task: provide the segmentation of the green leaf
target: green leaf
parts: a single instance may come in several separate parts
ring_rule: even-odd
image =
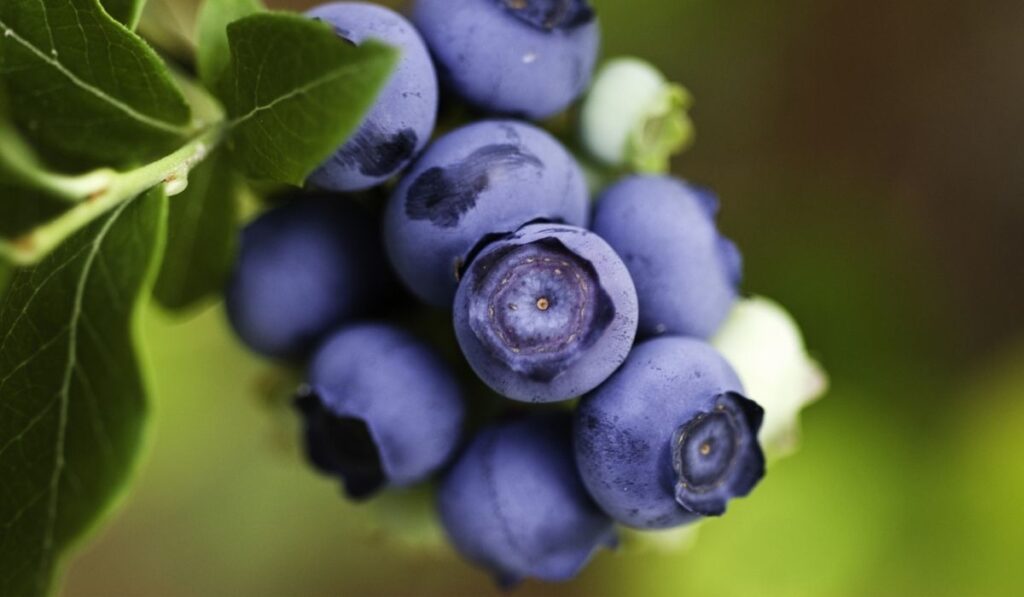
[[[261,12],[265,10],[260,0],[206,0],[199,13],[197,27],[198,48],[197,55],[197,67],[201,81],[210,89],[216,89],[216,84],[228,67],[230,56],[227,32],[228,25],[247,16]]]
[[[136,319],[140,303],[146,298],[162,245],[167,202],[161,190],[124,203],[71,238],[36,267],[16,270],[0,303],[0,476],[4,480],[0,498],[0,595],[37,595],[46,592],[63,552],[95,524],[121,490],[132,471],[142,439],[147,412],[147,386],[136,351]]]
[[[18,239],[39,224],[56,218],[69,209],[69,204],[58,201],[37,189],[33,189],[7,184],[0,182],[0,214],[0,242],[16,243]]]
[[[152,45],[160,50],[161,55],[175,58],[180,64],[190,64],[195,60],[196,52],[195,32],[196,26],[196,14],[199,8],[197,0],[147,0],[137,28],[140,35]]]
[[[220,85],[222,99],[228,111],[233,129],[227,141],[235,162],[249,177],[298,185],[354,132],[387,80],[397,60],[397,51],[373,41],[356,47],[340,39],[328,25],[299,15],[280,13],[260,13],[238,21],[228,26],[228,37],[232,55],[230,66]]]
[[[237,233],[239,199],[244,190],[244,182],[226,163],[224,153],[218,152],[191,173],[187,190],[170,201],[167,250],[155,289],[155,297],[163,307],[175,310],[185,309],[222,290],[234,259]]]
[[[3,0],[0,4],[0,24],[3,61],[0,65],[0,73],[6,85],[12,115],[34,143],[60,153],[93,159],[108,165],[147,160],[180,144],[189,131],[190,114],[185,100],[158,55],[137,36],[106,14],[97,0]]]
[[[25,141],[9,120],[6,107],[6,100],[0,93],[0,183],[25,183],[32,184],[44,170],[35,152]]]
[[[143,8],[145,4],[145,0],[101,0],[101,4],[109,15],[129,28],[134,29],[138,23]]]

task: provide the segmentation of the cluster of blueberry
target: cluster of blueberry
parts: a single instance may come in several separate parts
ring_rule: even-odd
[[[404,170],[379,221],[356,202],[315,192],[266,212],[246,228],[226,300],[231,323],[248,346],[269,357],[309,362],[308,377],[296,403],[303,417],[307,455],[318,469],[338,477],[352,498],[366,498],[382,488],[415,485],[442,471],[437,495],[440,519],[459,552],[509,582],[528,576],[558,581],[574,576],[598,547],[614,542],[614,523],[641,529],[665,528],[724,513],[728,500],[748,493],[764,474],[765,462],[757,437],[764,411],[744,396],[742,384],[724,357],[707,342],[736,302],[741,265],[738,250],[715,228],[716,199],[672,177],[650,175],[629,177],[606,189],[592,208],[583,171],[570,153],[548,132],[519,120],[483,120],[441,135],[429,145],[438,108],[438,79],[463,100],[484,113],[540,119],[562,111],[589,87],[600,38],[594,13],[585,0],[417,0],[411,22],[385,8],[361,3],[332,3],[310,11],[352,44],[373,37],[402,49],[401,63],[356,135],[311,177],[310,184],[328,192],[363,190],[383,183]],[[363,318],[395,293],[393,274],[423,303],[451,310],[457,342],[474,373],[497,394],[521,403],[564,403],[574,408],[539,409],[478,427],[465,443],[466,406],[459,378],[433,348],[392,321],[367,322]]]

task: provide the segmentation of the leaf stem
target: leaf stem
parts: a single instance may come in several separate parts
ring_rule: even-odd
[[[224,123],[218,123],[195,137],[181,148],[161,159],[130,171],[120,172],[101,170],[78,177],[67,177],[65,182],[68,193],[76,193],[80,200],[76,205],[56,218],[13,240],[0,239],[0,256],[17,266],[27,266],[35,264],[53,249],[81,228],[114,207],[162,183],[170,188],[181,188],[191,169],[204,160],[223,138],[225,130]]]
[[[47,171],[40,163],[33,150],[4,121],[0,121],[0,174],[9,177],[45,191],[54,198],[65,202],[74,203],[108,186],[111,178],[117,173],[109,169],[101,169],[81,175],[65,175]]]

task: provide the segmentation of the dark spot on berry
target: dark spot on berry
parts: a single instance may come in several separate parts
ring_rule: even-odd
[[[601,455],[601,460],[607,463],[608,470],[613,476],[613,485],[617,487],[633,487],[637,479],[633,473],[634,467],[646,461],[653,447],[643,438],[635,436],[628,431],[618,427],[615,423],[590,414],[585,422],[587,431],[577,436],[578,440],[576,448],[580,453],[592,458],[597,454]]]
[[[493,179],[505,172],[525,167],[543,169],[543,164],[538,158],[522,150],[519,146],[511,144],[496,144],[480,148],[460,162],[444,167],[433,167],[420,174],[412,184],[406,196],[405,210],[408,217],[414,220],[427,220],[442,228],[451,228],[456,226],[463,216],[474,208],[481,193],[488,189]]]
[[[332,24],[328,23],[332,28],[337,36],[346,43],[352,46],[358,46],[358,43],[354,39],[350,31]],[[313,17],[313,20],[319,22],[328,22],[319,17]]]
[[[336,34],[344,41],[351,46],[358,47],[359,44],[353,39],[351,33],[347,30],[336,27],[334,27]]]
[[[364,176],[377,177],[388,176],[401,168],[414,154],[418,140],[416,133],[411,129],[407,128],[390,135],[381,130],[379,126],[367,122],[357,133],[334,157],[335,161],[348,167],[356,167]]]
[[[368,499],[385,485],[386,477],[376,443],[365,421],[356,417],[339,416],[327,409],[318,395],[307,389],[296,398],[296,406],[303,416],[306,450],[309,459],[315,467],[325,473],[341,477],[347,495],[354,500]]]
[[[535,28],[548,32],[556,30],[571,30],[590,23],[595,19],[595,12],[586,0],[497,0],[504,9],[522,21]]]

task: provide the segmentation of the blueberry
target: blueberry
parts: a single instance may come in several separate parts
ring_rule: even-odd
[[[478,376],[500,395],[525,402],[549,402],[569,399],[586,393],[608,378],[625,359],[632,345],[637,327],[637,300],[632,281],[622,261],[602,239],[586,230],[566,225],[531,224],[510,237],[490,243],[471,264],[457,291],[454,308],[455,331],[464,355]]]
[[[747,495],[764,475],[765,460],[756,436],[763,418],[763,409],[742,395],[743,387],[723,356],[701,340],[666,336],[638,344],[624,365],[606,383],[582,400],[574,418],[575,453],[582,479],[597,502],[615,520],[631,527],[651,529],[672,527],[706,516],[722,515],[730,498]]]
[[[347,320],[364,315],[385,298],[393,286],[376,223],[366,212],[354,204],[328,197],[308,197],[290,202],[266,212],[246,227],[242,233],[239,254],[226,291],[226,310],[234,330],[251,349],[266,356],[283,359],[296,359],[305,356],[328,333]]]
[[[441,520],[452,543],[463,556],[493,573],[503,585],[511,585],[527,577],[551,581],[564,581],[574,577],[600,546],[614,546],[615,537],[612,522],[596,506],[581,483],[572,456],[569,415],[558,413],[531,417],[488,427],[481,430],[443,480],[439,488],[438,501]]]
[[[557,221],[584,227],[589,217],[589,201],[583,174],[572,156],[549,134],[533,126],[512,121],[483,121],[456,130],[436,141],[407,173],[392,195],[385,216],[385,235],[389,256],[399,275],[417,296],[435,306],[450,307],[461,271],[476,247],[488,239],[515,231],[532,220]]]
[[[345,328],[333,335],[316,353],[310,367],[308,389],[300,395],[297,405],[303,417],[307,454],[314,465],[322,471],[340,478],[349,496],[355,499],[366,498],[384,486],[406,486],[423,480],[444,465],[453,454],[459,440],[464,414],[461,392],[453,374],[432,350],[402,330],[388,324],[366,323]]]
[[[438,84],[434,67],[425,44],[413,26],[404,17],[385,7],[359,2],[335,2],[321,5],[309,11],[307,15],[330,24],[343,39],[357,45],[372,38],[396,47],[401,51],[400,60],[389,81],[377,98],[374,106],[352,138],[311,175],[308,181],[311,186],[338,191],[363,190],[380,184],[405,167],[426,144],[434,129],[438,106]]]
[[[443,80],[451,89],[470,103],[488,112],[543,119],[562,111],[587,88],[595,65],[600,43],[600,32],[595,14],[586,0],[416,0],[413,12],[413,19],[430,47]]]
[[[648,336],[666,333],[706,338],[713,334],[724,320],[736,300],[741,273],[741,257],[734,244],[718,232],[714,220],[718,201],[709,193],[694,188],[676,179],[658,176],[636,176],[621,181],[604,192],[595,210],[593,230],[604,238],[622,257],[634,280],[640,304],[640,335]]]

